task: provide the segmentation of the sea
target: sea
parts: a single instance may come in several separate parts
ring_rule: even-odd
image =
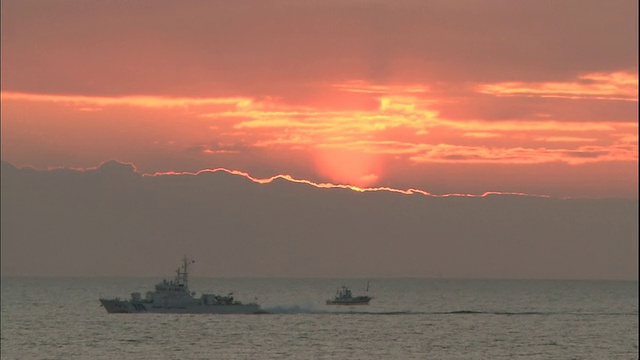
[[[199,293],[234,294],[235,299],[246,302],[257,301],[267,313],[246,315],[108,314],[98,301],[100,297],[129,297],[131,292],[144,293],[163,278],[55,278],[1,277],[1,359],[395,359],[638,359],[638,281],[448,280],[442,279],[395,278],[375,279],[191,278],[190,289]],[[367,294],[374,298],[369,305],[351,306],[329,306],[324,303],[342,285],[350,286],[355,296]]]

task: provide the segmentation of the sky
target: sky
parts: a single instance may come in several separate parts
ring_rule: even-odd
[[[2,87],[1,160],[38,169],[92,168],[110,160],[132,163],[141,174],[193,173],[218,168],[243,172],[262,179],[283,175],[315,183],[342,184],[360,188],[414,189],[437,195],[458,194],[512,193],[568,198],[638,197],[638,3],[632,0],[502,1],[345,0],[335,1],[116,1],[2,0]]]
[[[638,270],[638,2],[631,0],[457,0],[307,0],[185,1],[1,0],[1,104],[2,276],[164,276],[184,254],[198,259],[202,276],[415,277],[637,280]]]

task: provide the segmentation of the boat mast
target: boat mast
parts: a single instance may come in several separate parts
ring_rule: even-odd
[[[183,284],[185,288],[189,289],[188,288],[188,270],[189,264],[194,263],[195,263],[195,261],[184,256],[183,259],[183,263],[181,267],[177,271],[177,278],[176,280],[177,284]]]

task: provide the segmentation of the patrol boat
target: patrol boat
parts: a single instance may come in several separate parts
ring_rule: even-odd
[[[174,280],[169,281],[165,279],[155,285],[155,291],[148,291],[143,299],[138,291],[131,294],[131,298],[127,300],[118,298],[110,299],[99,298],[101,304],[108,313],[171,313],[194,314],[253,314],[262,312],[258,303],[250,303],[244,304],[234,299],[232,292],[227,295],[203,294],[198,298],[195,297],[196,293],[189,290],[188,283],[189,265],[195,262],[184,257],[182,267],[177,268]]]
[[[343,286],[337,290],[335,295],[333,299],[326,300],[326,305],[368,305],[372,297],[365,295],[353,296],[351,291],[348,286]],[[368,283],[367,285],[367,291],[368,289]]]

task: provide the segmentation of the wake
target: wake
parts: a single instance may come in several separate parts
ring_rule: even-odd
[[[358,310],[351,308],[326,310],[296,305],[286,305],[284,306],[277,306],[266,308],[259,314],[271,314],[278,315],[293,314],[322,315],[434,315],[438,316],[443,315],[455,315],[459,316],[466,315],[485,315],[508,316],[561,316],[565,315],[574,316],[595,316],[599,315],[612,316],[637,316],[638,312],[556,312],[534,311],[487,311],[465,310],[441,311],[423,311],[401,310],[384,310],[376,311]]]

